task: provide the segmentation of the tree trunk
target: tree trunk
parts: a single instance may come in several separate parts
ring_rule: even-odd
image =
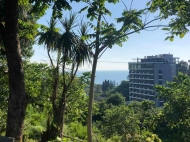
[[[92,115],[93,107],[94,91],[94,87],[95,77],[97,64],[98,58],[98,53],[99,52],[95,53],[93,62],[92,71],[91,78],[90,89],[89,98],[88,111],[87,124],[87,128],[88,142],[92,142]]]
[[[66,87],[65,80],[64,81],[64,86],[62,92],[62,97],[59,102],[58,104],[58,108],[56,105],[57,94],[59,79],[59,75],[57,74],[57,75],[54,80],[53,89],[52,103],[53,111],[53,115],[52,122],[48,122],[51,123],[46,126],[49,126],[46,130],[42,135],[42,137],[41,142],[45,142],[51,140],[55,140],[57,136],[60,137],[62,137],[63,127],[64,121],[64,117],[66,106],[66,100],[67,90],[68,88]],[[63,64],[63,77],[65,74],[64,70],[65,66]],[[55,73],[59,73],[57,69]]]
[[[63,101],[60,101],[59,107],[57,108],[55,108],[55,113],[53,114],[53,118],[52,123],[51,121],[48,128],[47,126],[47,130],[43,133],[42,137],[41,142],[46,142],[50,140],[55,140],[57,136],[60,137],[62,137],[62,133],[64,121],[64,117],[66,106],[66,93],[63,95],[65,95],[64,104]]]
[[[63,131],[64,117],[66,109],[67,98],[67,94],[72,82],[73,82],[74,76],[75,76],[78,69],[79,64],[77,64],[77,67],[73,75],[71,78],[70,83],[69,81],[68,85],[66,84],[65,75],[65,70],[66,60],[67,56],[64,56],[64,61],[62,68],[63,82],[62,95],[60,101],[59,99],[58,108],[56,105],[57,94],[59,81],[59,71],[57,67],[56,74],[57,72],[57,77],[55,77],[53,87],[52,105],[53,109],[53,116],[52,121],[51,123],[48,119],[49,123],[47,125],[47,129],[42,135],[42,137],[41,142],[45,142],[51,140],[55,140],[57,136],[61,138],[63,137]]]
[[[53,87],[52,102],[53,112],[53,116],[56,112],[57,107],[56,102],[58,89],[59,83],[59,67],[57,66],[54,71],[54,75],[52,76],[54,76]]]
[[[99,48],[100,34],[100,29],[101,15],[102,15],[100,10],[98,17],[97,26],[96,39],[95,52],[94,56],[92,69],[91,80],[90,87],[89,100],[88,109],[87,124],[87,132],[88,142],[92,142],[92,116],[93,108],[94,92],[94,87],[95,77],[97,64],[99,53],[101,52]]]
[[[60,125],[59,133],[58,131],[58,135],[61,139],[63,136],[63,132],[64,126],[63,128],[64,124],[65,116],[66,106],[67,100],[66,102],[66,97],[67,93],[64,94],[64,99],[62,107],[62,112],[61,117],[62,115],[61,121],[59,127]]]
[[[5,17],[5,28],[3,32],[2,37],[4,44],[5,47],[8,66],[9,78],[9,89],[8,110],[7,121],[6,132],[6,136],[10,137],[14,137],[17,141],[22,141],[22,133],[25,115],[26,106],[27,104],[27,100],[25,91],[24,76],[22,64],[21,54],[18,33],[18,0],[6,0],[5,3],[6,14]]]
[[[63,117],[64,111],[63,113],[63,108],[60,108],[55,111],[57,111],[56,115],[53,116],[53,121],[51,122],[50,123],[49,129],[48,127],[47,130],[43,133],[42,137],[41,142],[46,142],[51,140],[55,140],[57,136],[60,137],[60,132],[62,132],[62,130],[60,129],[64,128],[60,125],[63,125],[63,121],[64,115]]]

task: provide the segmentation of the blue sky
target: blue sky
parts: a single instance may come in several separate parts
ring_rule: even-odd
[[[173,42],[163,40],[167,37],[166,31],[160,30],[162,29],[158,29],[154,31],[141,31],[140,34],[135,33],[135,34],[130,35],[128,40],[124,43],[122,47],[116,46],[115,46],[111,49],[107,49],[106,51],[99,60],[100,61],[110,61],[108,62],[98,62],[97,70],[128,70],[128,62],[132,61],[132,59],[139,57],[139,58],[143,58],[143,57],[148,55],[167,54],[169,53],[174,55],[175,57],[179,57],[181,61],[182,60],[188,61],[190,58],[190,40],[190,34],[188,33],[185,37],[181,39],[177,37],[176,36]],[[35,45],[34,47],[35,53],[33,57],[32,56],[31,61],[42,62],[47,62],[48,64],[48,59],[47,55],[46,50],[44,50],[43,46]],[[114,22],[114,19],[120,17],[122,12],[125,8],[125,6],[121,3],[114,5],[108,5],[108,9],[112,12],[112,17],[107,18],[108,22]],[[147,0],[134,0],[132,7],[132,8],[139,9],[145,7],[145,2],[146,4]],[[48,10],[45,16],[41,18],[38,22],[38,23],[42,24],[46,24],[49,19],[51,14],[51,10]],[[83,6],[84,8],[84,4],[74,3],[72,4],[73,8],[73,11],[79,11]],[[80,66],[80,70],[85,70],[83,71],[91,70],[91,65],[87,64],[81,67]],[[155,14],[150,15],[149,19],[153,18],[157,13]],[[130,4],[130,1],[125,5],[129,8]],[[165,23],[166,22],[161,22],[161,24]]]

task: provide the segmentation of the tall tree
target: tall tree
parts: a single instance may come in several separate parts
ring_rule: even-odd
[[[53,74],[54,78],[53,89],[52,99],[53,115],[52,121],[48,124],[49,126],[44,134],[41,141],[45,141],[55,139],[57,136],[62,137],[63,126],[64,120],[64,116],[66,108],[68,93],[74,79],[77,71],[80,64],[90,60],[90,55],[86,45],[83,39],[72,30],[77,27],[76,18],[77,18],[76,14],[70,14],[69,18],[64,18],[64,19],[60,21],[64,29],[64,31],[61,35],[57,36],[55,35],[60,34],[55,31],[55,23],[53,18],[51,19],[50,26],[44,34],[43,31],[40,35],[39,42],[40,44],[43,43],[46,45],[51,63],[52,67],[55,69],[55,73]],[[49,51],[51,48],[58,52],[58,58],[62,57],[60,58],[55,68],[53,61],[50,56]],[[62,78],[61,82],[62,86],[61,85],[62,91],[61,96],[58,96],[57,94],[59,83],[59,76],[60,78],[59,70],[60,62],[62,65]],[[86,28],[88,28],[84,25],[83,24],[80,34],[86,34]],[[71,65],[70,77],[68,76],[67,65],[66,67],[67,63]]]
[[[35,22],[41,15],[39,12],[37,17],[35,13],[32,12],[31,7],[28,0],[26,1],[11,1],[13,0],[8,1],[2,0],[0,3],[0,40],[3,45],[0,50],[0,52],[6,55],[8,67],[9,77],[9,91],[8,110],[7,121],[6,132],[6,136],[13,137],[17,140],[21,142],[23,125],[25,113],[27,102],[27,96],[25,92],[24,77],[23,69],[22,64],[22,58],[32,56],[31,47],[34,42],[34,36],[37,30]],[[21,52],[21,50],[22,50],[27,52]],[[29,47],[31,48],[26,48]]]
[[[107,99],[107,101],[106,99],[107,104],[111,104],[116,106],[120,105],[124,105],[125,103],[125,98],[121,95],[123,94],[117,93],[113,94],[111,94]]]
[[[129,101],[129,81],[121,81],[121,84],[114,89],[113,92],[117,92],[120,93],[125,97],[126,101]]]
[[[18,0],[6,0],[4,8],[5,12],[5,27],[2,32],[1,37],[2,37],[6,53],[7,63],[8,63],[9,81],[9,87],[10,93],[8,103],[8,113],[6,131],[6,136],[13,137],[17,140],[20,141],[22,140],[22,132],[25,113],[27,102],[26,92],[25,91],[24,76],[21,57],[20,47],[20,43],[18,35]]]
[[[57,44],[58,41],[61,35],[60,36],[59,30],[60,29],[56,28],[56,23],[57,23],[56,19],[52,17],[50,20],[49,25],[49,27],[43,26],[45,25],[41,26],[41,32],[38,33],[39,38],[38,40],[38,44],[44,44],[46,49],[47,49],[47,53],[49,58],[52,70],[52,77],[53,79],[52,84],[52,88],[51,103],[53,110],[53,116],[57,115],[56,114],[56,101],[58,94],[58,90],[60,77],[59,70],[60,61],[60,57],[61,51],[56,48]],[[44,141],[48,140],[49,137],[51,137],[50,133],[53,134],[55,133],[51,132],[55,130],[51,130],[48,126],[50,126],[51,125],[49,120],[48,119],[47,125],[47,129],[44,133],[42,137],[42,141]],[[57,57],[56,64],[53,60],[51,56],[50,52],[57,52]],[[49,119],[49,116],[48,117]]]
[[[186,74],[188,74],[188,62],[186,62],[182,60],[183,61],[181,61],[177,64],[176,65],[176,70],[177,74],[180,72]]]
[[[77,19],[77,15],[71,13],[69,17],[70,18],[65,18],[62,20],[61,21],[63,27],[65,31],[64,32],[61,36],[58,42],[58,48],[60,48],[62,53],[62,74],[63,78],[62,82],[63,84],[62,88],[62,92],[60,100],[59,99],[58,104],[55,116],[55,121],[60,128],[58,130],[58,136],[62,137],[63,126],[64,120],[64,116],[66,108],[68,93],[69,90],[75,77],[76,73],[78,70],[78,68],[81,63],[84,64],[85,61],[89,61],[90,60],[90,56],[88,48],[85,43],[83,39],[76,35],[77,34],[73,32],[73,30],[77,25],[76,21]],[[66,69],[67,70],[66,64],[68,64],[70,59],[71,63],[72,61],[71,66],[70,79],[67,81],[66,79],[67,73]],[[81,34],[87,34],[83,31],[82,31]],[[82,30],[86,30],[87,29],[80,29]]]
[[[115,81],[106,80],[104,81],[103,82],[101,87],[103,92],[105,92],[105,91],[113,89],[114,86],[115,88]]]
[[[29,0],[25,1],[17,0],[2,0],[0,3],[0,34],[4,47],[8,65],[9,77],[9,91],[10,91],[9,95],[8,108],[7,123],[6,132],[6,136],[14,137],[16,140],[21,141],[22,137],[23,122],[24,122],[25,113],[27,102],[27,96],[25,92],[24,76],[22,64],[22,60],[21,53],[19,36],[20,34],[18,30],[19,30],[19,5],[23,3],[25,4],[28,3],[32,4],[32,10],[30,11],[38,13],[38,17],[42,16],[47,8],[53,3],[51,2],[55,2],[55,8],[56,6],[58,10],[58,14],[63,8],[70,9],[71,9],[70,5],[69,4],[66,0],[63,1],[59,0],[55,1],[51,0]],[[31,27],[32,25],[28,26]]]
[[[110,4],[108,3],[115,4],[120,1],[118,0],[97,0],[91,1],[91,0],[86,2],[87,6],[82,9],[81,11],[87,10],[88,11],[87,16],[90,20],[90,25],[94,31],[88,37],[94,40],[90,43],[90,48],[92,48],[94,52],[92,53],[93,55],[93,61],[91,79],[89,98],[88,118],[87,122],[88,142],[92,142],[92,112],[94,96],[94,85],[96,69],[98,60],[105,51],[107,48],[111,48],[116,44],[120,46],[122,46],[122,42],[125,42],[130,34],[137,33],[141,30],[153,27],[157,27],[160,25],[153,25],[155,26],[149,25],[153,22],[160,19],[156,16],[155,19],[148,21],[146,17],[147,15],[147,9],[137,10],[135,10],[131,8],[133,1],[131,1],[131,5],[128,7],[124,4],[126,8],[122,14],[121,13],[122,17],[116,19],[117,23],[122,23],[122,26],[118,29],[113,23],[109,23],[106,19],[106,16],[111,16],[111,12],[105,7]],[[142,21],[142,16],[145,16],[145,21]]]

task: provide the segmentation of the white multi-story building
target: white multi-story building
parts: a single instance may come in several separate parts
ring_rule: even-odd
[[[135,101],[149,100],[154,101],[156,105],[157,106],[161,106],[163,105],[163,101],[158,99],[156,96],[159,94],[155,91],[154,86],[157,84],[162,85],[166,85],[167,80],[168,81],[172,81],[173,78],[176,74],[176,61],[177,63],[179,58],[173,57],[173,55],[171,54],[159,54],[161,55],[149,56],[145,57],[142,59],[136,58],[133,62],[129,62],[129,97],[130,101],[137,100]]]

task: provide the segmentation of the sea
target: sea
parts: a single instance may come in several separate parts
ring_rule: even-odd
[[[97,72],[96,70],[95,84],[103,84],[101,83],[105,80],[115,81],[116,85],[118,85],[122,82],[121,81],[125,80],[125,82],[128,78],[129,71],[125,70],[127,71],[123,70],[104,70],[102,71],[98,70]],[[78,71],[77,74],[77,76],[81,76],[83,72],[87,72],[85,71]]]

